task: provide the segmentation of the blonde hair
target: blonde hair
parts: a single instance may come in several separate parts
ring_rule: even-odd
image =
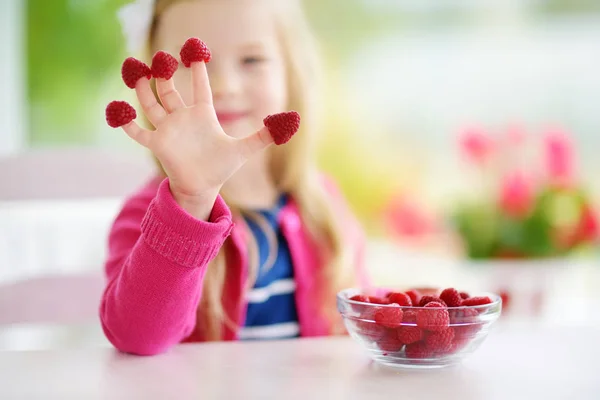
[[[331,323],[331,334],[342,332],[335,308],[335,291],[355,283],[348,280],[353,260],[349,257],[352,249],[344,243],[344,237],[316,166],[314,141],[318,118],[316,89],[319,78],[318,58],[315,44],[299,0],[269,0],[269,4],[277,10],[278,33],[288,72],[288,109],[298,111],[302,117],[301,129],[286,146],[272,146],[269,150],[272,177],[278,189],[291,195],[298,207],[300,216],[315,244],[320,246],[319,260],[323,261],[323,267],[317,280],[320,284],[315,296],[319,296],[320,311]],[[197,325],[203,327],[205,340],[222,340],[224,324],[235,330],[239,327],[233,316],[226,315],[222,302],[227,262],[225,247],[232,245],[229,238],[221,250],[208,267],[204,280],[203,292],[197,314]],[[259,214],[243,209],[229,199],[225,199],[235,219],[240,221],[244,229],[249,229],[242,217],[250,217],[265,231],[273,249],[277,238],[266,222]],[[157,28],[162,14],[170,7],[177,3],[202,0],[157,0],[148,45],[148,59],[153,52]],[[252,235],[246,235],[248,239],[249,267],[247,290],[252,287],[256,279],[259,267],[258,247]]]

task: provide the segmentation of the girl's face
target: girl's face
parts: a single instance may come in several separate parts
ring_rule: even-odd
[[[228,135],[239,138],[249,135],[261,127],[263,118],[270,114],[286,111],[288,98],[285,65],[277,37],[274,17],[270,12],[268,5],[271,0],[203,0],[178,3],[168,8],[161,17],[156,35],[155,51],[164,50],[179,59],[179,52],[184,42],[191,37],[197,37],[206,43],[213,57],[207,66],[215,109],[218,118],[224,130]],[[174,77],[175,83],[187,105],[191,104],[191,81],[190,70],[181,65]]]

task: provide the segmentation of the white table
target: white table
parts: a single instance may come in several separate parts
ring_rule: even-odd
[[[503,399],[600,399],[600,376],[596,365],[600,355],[600,327],[572,329],[555,327],[522,329],[512,326],[496,329],[478,351],[458,366],[440,370],[418,371],[395,370],[372,363],[350,338],[330,338],[306,339],[272,342],[240,342],[181,345],[163,355],[152,357],[137,357],[120,354],[109,348],[94,348],[47,351],[15,352],[0,352],[0,399],[273,399],[445,399]]]

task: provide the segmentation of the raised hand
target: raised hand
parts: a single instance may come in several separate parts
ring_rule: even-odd
[[[250,157],[274,143],[281,144],[286,143],[299,128],[300,118],[294,111],[268,116],[264,119],[265,126],[248,136],[240,139],[230,137],[222,129],[216,115],[205,62],[210,61],[210,52],[199,39],[192,38],[185,42],[180,54],[183,64],[191,68],[192,104],[185,104],[177,90],[172,78],[179,64],[175,58],[164,52],[157,52],[153,58],[151,68],[135,58],[129,58],[123,63],[122,74],[124,82],[130,87],[135,88],[137,98],[145,115],[155,128],[154,132],[143,128],[134,121],[137,116],[134,108],[125,102],[113,101],[106,107],[106,120],[111,127],[120,127],[134,140],[151,151],[157,157],[169,178],[171,191],[176,201],[195,217],[207,220],[217,195],[223,185]],[[156,87],[160,104],[150,87],[150,73],[156,80]]]

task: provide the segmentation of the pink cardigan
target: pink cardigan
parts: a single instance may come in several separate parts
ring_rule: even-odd
[[[200,221],[186,213],[175,201],[170,192],[168,179],[155,178],[127,200],[115,221],[109,236],[108,253],[105,269],[107,280],[99,311],[102,327],[109,341],[120,351],[142,355],[150,355],[164,352],[178,343],[204,340],[202,329],[196,326],[196,311],[202,292],[202,285],[207,265],[216,255],[230,234],[233,246],[227,246],[227,268],[223,302],[227,315],[236,316],[239,326],[244,324],[247,304],[243,296],[247,270],[247,259],[244,229],[233,223],[231,212],[221,197],[216,200],[209,221]],[[318,282],[319,256],[316,245],[303,226],[297,207],[292,200],[281,212],[280,220],[282,229],[290,247],[296,283],[296,300],[301,336],[313,336],[328,335],[330,326],[329,322],[312,311],[318,306],[312,293]],[[360,228],[344,204],[341,196],[330,182],[325,185],[337,210],[345,210],[343,216],[348,238],[356,253],[356,274],[361,286],[366,286],[367,280],[362,261],[364,242]],[[237,340],[236,332],[224,325],[224,340]]]

